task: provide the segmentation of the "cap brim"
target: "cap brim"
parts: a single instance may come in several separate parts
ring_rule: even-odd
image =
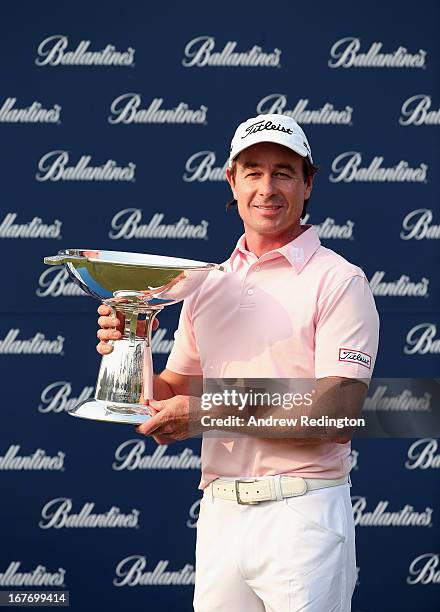
[[[311,156],[306,148],[302,144],[289,145],[284,142],[279,142],[281,140],[276,132],[272,134],[267,134],[262,137],[261,134],[255,134],[254,138],[251,136],[246,138],[246,142],[242,142],[240,146],[234,149],[229,159],[229,165],[244,150],[256,144],[267,142],[277,144],[293,151],[303,157],[308,157],[311,163],[313,163]]]

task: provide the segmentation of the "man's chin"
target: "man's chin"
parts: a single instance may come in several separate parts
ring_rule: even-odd
[[[268,221],[263,221],[255,225],[253,229],[261,235],[270,236],[274,237],[280,235],[284,234],[289,231],[289,228],[284,227],[276,223]]]

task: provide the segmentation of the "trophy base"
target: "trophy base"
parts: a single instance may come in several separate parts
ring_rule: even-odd
[[[133,425],[139,425],[145,422],[151,418],[148,406],[139,404],[121,404],[97,400],[89,400],[79,404],[67,412],[72,416],[89,419],[97,421],[101,421]]]

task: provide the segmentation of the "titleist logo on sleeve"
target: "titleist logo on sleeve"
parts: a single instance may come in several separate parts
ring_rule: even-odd
[[[371,368],[371,356],[363,352],[345,348],[339,348],[339,361],[342,361],[354,363],[365,366],[369,369]]]

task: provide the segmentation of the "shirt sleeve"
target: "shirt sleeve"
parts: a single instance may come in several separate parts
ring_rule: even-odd
[[[372,375],[377,353],[379,334],[379,319],[371,289],[365,276],[355,275],[341,282],[318,302],[318,315],[315,336],[315,377],[319,379],[330,376],[336,376],[357,379],[368,385]]]
[[[188,301],[184,300],[180,315],[178,327],[174,335],[174,344],[167,361],[166,368],[171,371],[179,374],[196,376],[204,374],[201,367],[198,348],[195,337]]]

